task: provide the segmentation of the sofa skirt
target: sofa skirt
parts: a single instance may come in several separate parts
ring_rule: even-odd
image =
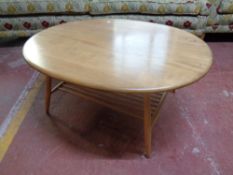
[[[204,16],[193,17],[189,16],[164,16],[142,15],[137,15],[110,15],[88,16],[90,15],[74,16],[41,16],[19,17],[5,17],[0,19],[0,37],[17,36],[30,36],[40,31],[49,27],[67,22],[72,21],[76,21],[92,19],[97,18],[120,19],[125,19],[145,21],[173,26],[188,31],[195,33],[198,35],[202,33],[205,25],[206,25],[206,17]]]

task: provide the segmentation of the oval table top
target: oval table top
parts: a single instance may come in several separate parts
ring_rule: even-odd
[[[127,20],[98,19],[96,20],[89,20],[77,22],[72,22],[52,27],[41,32],[30,38],[25,44],[23,50],[23,54],[27,62],[33,67],[39,71],[51,77],[81,86],[102,90],[111,91],[142,93],[149,93],[173,90],[190,84],[198,80],[206,74],[212,63],[212,54],[206,43],[192,34],[176,28],[152,23]]]

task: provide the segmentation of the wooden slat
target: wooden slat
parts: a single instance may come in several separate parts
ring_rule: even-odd
[[[164,93],[160,96],[160,100],[159,104],[157,104],[156,108],[154,107],[155,105],[154,106],[152,101],[152,109],[153,107],[152,112],[152,124],[151,122],[152,126],[157,122],[157,121],[159,117],[159,112],[164,101],[167,94],[165,93]]]
[[[82,90],[91,94],[93,94],[101,96],[100,98],[108,98],[110,102],[111,100],[114,101],[115,101],[131,103],[136,105],[140,103],[142,104],[143,103],[142,96],[138,98],[139,97],[135,98],[135,95],[131,95],[131,98],[128,98],[129,95],[120,93],[112,93],[101,91],[96,90],[88,88],[83,88],[72,86],[65,84],[64,87],[67,88],[75,90],[80,90],[78,91]]]
[[[117,111],[127,114],[125,115],[129,115],[133,117],[140,118],[137,116],[141,116],[142,115],[138,114],[142,112],[134,111],[132,114],[132,109],[127,109],[126,107],[122,107],[121,105],[121,107],[116,105],[114,106],[113,104],[109,103],[102,99],[102,100],[99,99],[90,95],[91,94],[85,94],[81,92],[81,94],[79,91],[75,91],[70,89],[68,89],[61,87],[60,90],[76,95],[78,95],[78,96],[83,98],[87,100],[93,101],[94,102],[105,106]]]
[[[62,86],[64,83],[64,81],[62,81],[60,82],[52,88],[51,93],[56,92],[54,91],[58,90],[58,88]]]
[[[142,94],[138,94],[116,93],[97,90],[89,88],[86,88],[67,83],[62,82],[55,86],[56,88],[69,93],[77,95],[80,97],[102,105],[118,111],[130,116],[132,116],[143,120],[144,108],[144,95]],[[151,120],[153,124],[158,119],[157,115],[164,99],[166,94],[167,93],[158,93],[154,94],[151,94],[151,104],[152,116],[151,114],[152,119]]]
[[[130,109],[134,107],[139,108],[140,104],[141,103],[136,103],[136,102],[131,100],[128,98],[122,98],[118,95],[115,95],[111,93],[100,91],[94,90],[87,88],[71,88],[67,88],[67,86],[63,86],[66,88],[72,90],[77,91],[81,93],[86,95],[87,96],[95,97],[97,99],[101,101],[103,101],[109,104],[119,106],[124,106]]]

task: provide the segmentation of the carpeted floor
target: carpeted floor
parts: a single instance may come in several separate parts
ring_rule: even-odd
[[[11,40],[3,42],[0,41],[0,80],[1,84],[0,89],[0,98],[1,96],[0,105],[0,125],[3,122],[11,109],[15,104],[20,95],[24,90],[26,85],[30,80],[33,74],[33,70],[27,65],[23,58],[22,53],[22,48],[24,41],[25,43],[25,38],[20,40]]]
[[[146,159],[143,155],[143,136],[142,123],[136,120],[89,102],[84,101],[80,98],[59,92],[53,96],[51,110],[52,115],[50,118],[44,114],[43,97],[43,88],[42,86],[34,102],[9,148],[9,149],[0,165],[0,175],[7,175],[15,174],[22,175],[37,175],[68,174],[95,175],[110,174],[114,175],[131,174],[139,175],[143,174],[147,175],[151,174],[174,175],[186,174],[193,175],[221,175],[231,175],[233,171],[233,104],[233,43],[208,43],[214,54],[214,64],[207,76],[197,83],[188,87],[180,89],[174,94],[169,94],[161,111],[161,117],[153,130],[153,153],[151,159]],[[18,53],[21,48],[19,47],[17,51]]]

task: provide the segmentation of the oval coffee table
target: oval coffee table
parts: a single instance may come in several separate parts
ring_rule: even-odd
[[[45,104],[47,114],[49,111],[50,98],[52,91],[61,90],[71,93],[129,115],[143,120],[144,125],[145,153],[148,158],[151,154],[151,137],[153,124],[157,119],[159,115],[159,110],[166,95],[166,93],[185,86],[195,82],[204,76],[209,69],[212,63],[212,54],[208,46],[202,40],[191,34],[175,28],[162,25],[136,21],[124,20],[103,20],[102,19],[68,23],[52,27],[37,34],[30,38],[26,43],[23,49],[23,54],[26,60],[32,67],[46,75],[46,97]],[[51,84],[52,77],[53,78],[63,81],[52,89]]]

